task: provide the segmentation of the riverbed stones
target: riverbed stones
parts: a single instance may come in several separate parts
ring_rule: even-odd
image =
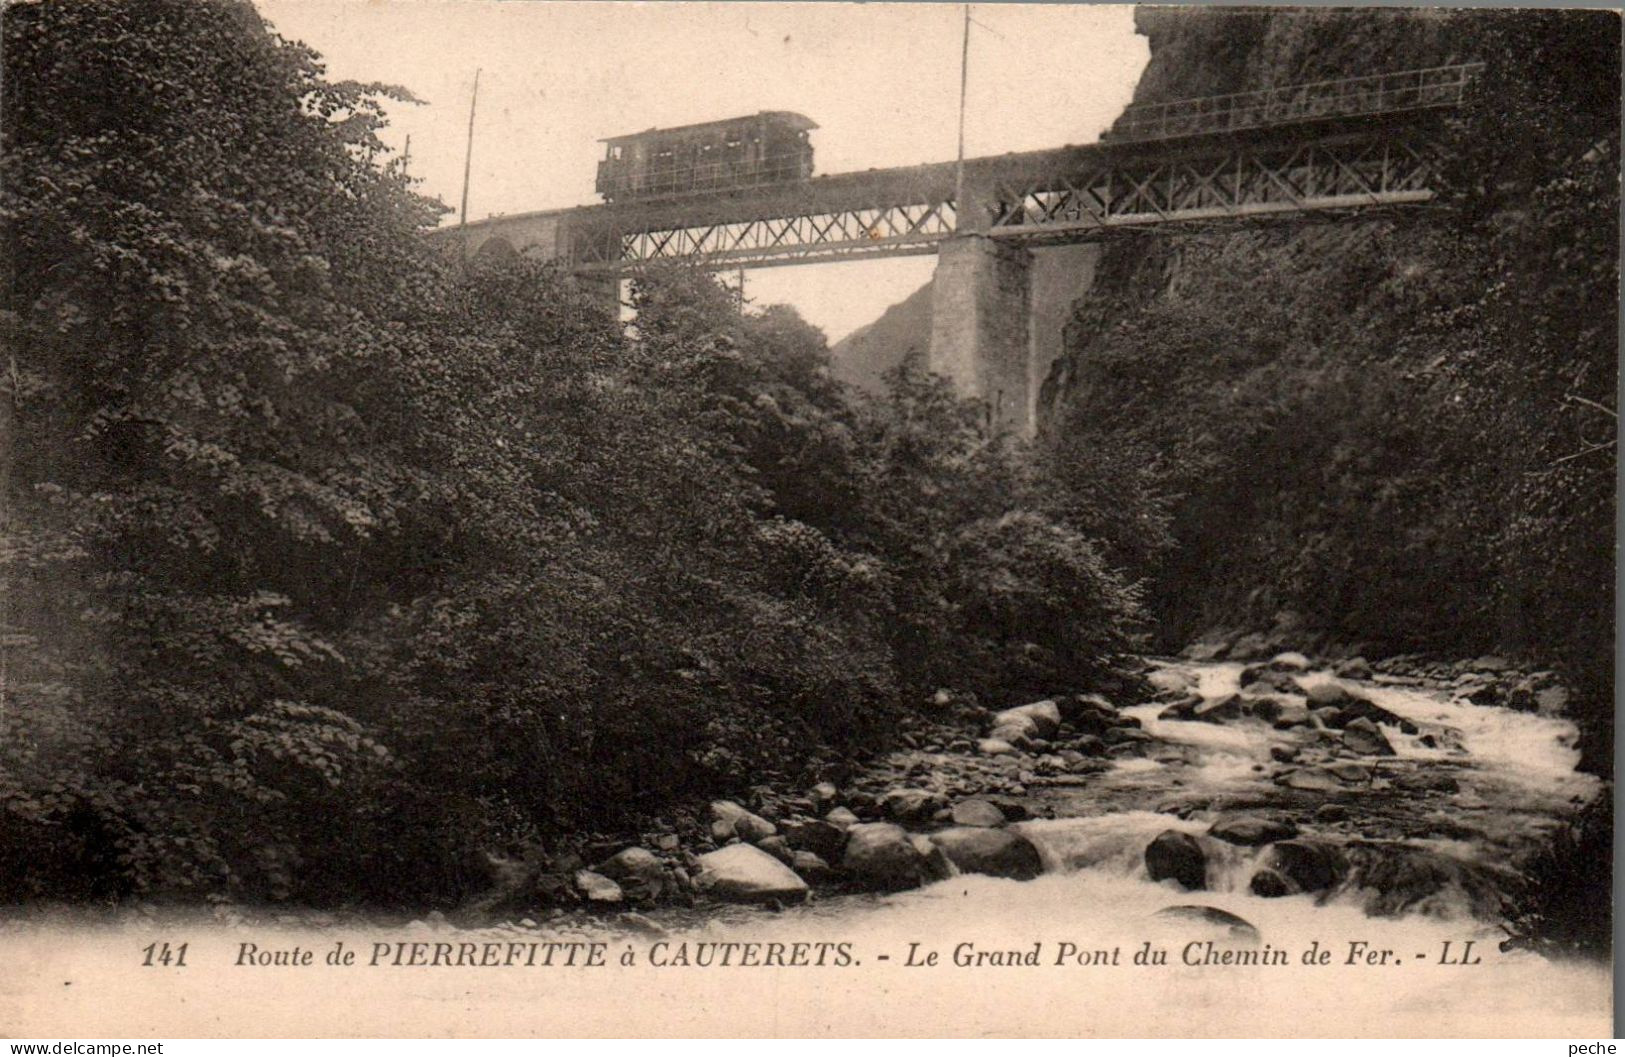
[[[839,798],[839,790],[833,783],[825,781],[815,784],[809,794],[815,810],[820,811],[825,811],[835,806]]]
[[[650,851],[641,847],[631,847],[623,850],[596,866],[592,871],[615,882],[626,897],[634,901],[652,901],[658,899],[666,889],[667,876],[664,863]]]
[[[833,869],[823,857],[811,851],[796,850],[791,867],[795,873],[810,884],[820,884],[828,882],[833,877]]]
[[[731,801],[719,800],[710,803],[713,837],[722,832],[727,832],[746,842],[755,842],[774,835],[778,830],[774,824]]]
[[[1048,699],[1004,710],[995,714],[991,724],[994,731],[1004,728],[1024,729],[1029,738],[1050,739],[1059,731],[1062,719],[1058,704],[1053,700]]]
[[[1203,703],[1203,698],[1195,694],[1187,694],[1170,702],[1158,715],[1158,720],[1186,720],[1190,719],[1192,711]]]
[[[932,821],[935,813],[947,806],[946,798],[934,791],[916,788],[896,788],[886,792],[879,803],[885,817],[892,821],[908,826],[925,825]]]
[[[975,873],[1020,880],[1030,880],[1042,873],[1042,863],[1036,847],[1025,837],[1013,831],[961,825],[931,834],[930,839],[946,856],[960,873]]]
[[[1082,732],[1097,733],[1092,727],[1096,725],[1114,725],[1119,721],[1120,711],[1113,703],[1102,695],[1089,693],[1060,698],[1057,701],[1064,724]]]
[[[1348,703],[1353,697],[1348,688],[1338,681],[1328,680],[1309,683],[1303,688],[1311,707],[1341,707]]]
[[[1357,680],[1368,680],[1372,678],[1373,672],[1370,664],[1364,656],[1357,656],[1339,663],[1334,670],[1338,677]]]
[[[1206,857],[1200,843],[1189,833],[1170,829],[1162,832],[1147,846],[1144,856],[1148,874],[1153,881],[1172,879],[1188,889],[1203,889],[1206,885]]]
[[[1242,688],[1257,692],[1263,689],[1283,693],[1300,693],[1301,689],[1293,672],[1273,668],[1266,665],[1253,665],[1244,669],[1239,676],[1239,684]]]
[[[1231,844],[1254,847],[1292,838],[1297,834],[1297,827],[1288,822],[1250,814],[1226,815],[1214,822],[1209,831],[1210,835]]]
[[[1328,890],[1341,883],[1348,876],[1348,860],[1340,848],[1328,842],[1305,840],[1290,840],[1271,844],[1261,868],[1285,882],[1286,892],[1261,892],[1253,885],[1254,895],[1277,895],[1304,892],[1313,893]],[[1266,887],[1274,888],[1274,880],[1266,881]]]
[[[757,847],[741,843],[731,845],[698,857],[700,869],[694,880],[697,889],[715,898],[733,902],[798,902],[806,898],[809,888],[806,882],[785,864]]]
[[[814,819],[793,819],[786,821],[782,828],[783,835],[790,848],[797,851],[809,851],[828,861],[838,858],[846,843],[846,833],[843,827],[831,821]]]
[[[1310,666],[1309,658],[1300,652],[1292,651],[1277,653],[1268,663],[1271,670],[1281,672],[1301,673],[1307,671]]]
[[[1189,718],[1196,721],[1212,723],[1222,723],[1240,719],[1244,713],[1243,699],[1237,694],[1228,694],[1217,697],[1204,699],[1190,710]]]
[[[908,839],[920,856],[920,883],[928,883],[945,880],[956,875],[959,871],[943,850],[929,836],[912,833]]]
[[[1181,694],[1190,692],[1193,688],[1193,684],[1189,676],[1179,670],[1163,668],[1152,672],[1145,678],[1151,687],[1160,693]]]
[[[838,806],[828,811],[824,817],[825,821],[843,830],[847,829],[860,821],[858,816],[848,808],[843,806]]]
[[[1345,785],[1337,776],[1320,767],[1302,767],[1283,772],[1275,777],[1274,782],[1287,788],[1303,791],[1329,793],[1342,791]]]
[[[575,888],[589,903],[599,905],[612,905],[621,903],[625,896],[620,886],[610,878],[591,870],[578,870],[574,876]]]
[[[922,857],[903,828],[893,823],[881,822],[853,824],[847,831],[848,839],[842,858],[842,869],[855,879],[878,888],[893,890],[913,887],[919,883],[923,866]]]
[[[1003,826],[1006,820],[1002,810],[986,800],[973,798],[961,801],[953,806],[951,813],[951,820],[956,826],[991,828]]]
[[[977,750],[981,755],[994,757],[1014,755],[1018,751],[1014,745],[1000,738],[990,738],[980,739],[977,743]]]
[[[1395,750],[1381,730],[1368,719],[1362,717],[1350,721],[1343,730],[1342,742],[1345,747],[1359,755],[1372,756],[1395,756]]]
[[[788,843],[782,835],[774,835],[761,840],[756,844],[759,849],[769,854],[787,866],[793,866],[794,853]]]

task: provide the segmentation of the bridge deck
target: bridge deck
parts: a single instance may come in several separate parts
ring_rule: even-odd
[[[1018,241],[1073,242],[1102,238],[1114,230],[1151,225],[1415,204],[1432,198],[1431,130],[1421,116],[1459,105],[1478,66],[1466,64],[1130,108],[1101,143],[970,159],[965,162],[966,204],[955,202],[956,166],[953,162],[836,174],[793,183],[657,201],[587,206],[550,213],[569,229],[560,251],[582,272],[622,272],[656,261],[683,261],[717,268],[805,263],[819,260],[934,252],[938,242],[957,233],[975,232]],[[529,214],[468,224],[471,244],[542,214]]]

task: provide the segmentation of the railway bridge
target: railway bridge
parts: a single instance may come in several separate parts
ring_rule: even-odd
[[[662,261],[716,269],[757,268],[898,255],[937,254],[929,364],[968,393],[984,399],[997,421],[1023,434],[1032,432],[1037,390],[1059,348],[1058,323],[1041,334],[1033,321],[1048,250],[1130,233],[1279,219],[1321,219],[1423,204],[1434,199],[1442,114],[1458,106],[1480,65],[1463,64],[1130,107],[1099,143],[917,166],[835,174],[790,183],[496,217],[443,232],[439,237],[461,239],[465,255],[530,252],[565,262],[584,280],[610,282]]]

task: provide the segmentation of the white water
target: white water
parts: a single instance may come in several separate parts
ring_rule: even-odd
[[[1424,902],[1427,915],[1369,918],[1359,891],[1346,891],[1324,900],[1308,894],[1269,899],[1252,896],[1246,886],[1265,852],[1209,841],[1208,891],[1186,892],[1173,882],[1152,883],[1144,870],[1144,847],[1165,829],[1201,835],[1211,823],[1142,809],[1022,823],[1016,827],[1039,848],[1047,875],[1024,883],[981,877],[959,877],[875,902],[849,901],[788,915],[798,923],[809,918],[848,935],[982,942],[1021,947],[1042,940],[1047,958],[1061,939],[1084,949],[1117,949],[1123,959],[1145,942],[1170,950],[1171,965],[1158,968],[1051,968],[1052,972],[1128,974],[1133,990],[1117,989],[1100,1025],[1134,1022],[1148,1034],[1160,1027],[1190,1034],[1498,1034],[1609,1031],[1612,981],[1607,967],[1585,962],[1554,962],[1526,950],[1499,950],[1506,931],[1476,919],[1448,892]],[[1364,696],[1421,728],[1414,734],[1383,726],[1400,760],[1447,762],[1465,781],[1449,798],[1465,808],[1494,807],[1503,800],[1531,813],[1558,813],[1595,794],[1598,780],[1574,771],[1579,759],[1574,724],[1548,717],[1452,702],[1420,691],[1362,685]],[[1152,736],[1181,750],[1174,759],[1126,758],[1100,778],[1103,784],[1209,793],[1260,787],[1272,744],[1293,744],[1292,737],[1260,723],[1217,724],[1156,719],[1161,705],[1127,709]],[[1289,953],[1292,967],[1179,965],[1186,943],[1207,941]],[[1232,913],[1256,928],[1257,938],[1240,939],[1204,921],[1158,916],[1165,908],[1195,905]],[[1199,694],[1213,698],[1235,691],[1242,665],[1191,666]],[[1469,841],[1439,838],[1411,843],[1471,860],[1484,850]],[[1455,953],[1470,939],[1481,962],[1472,966],[1439,964],[1446,942]],[[1333,952],[1331,964],[1305,967],[1301,955],[1312,944]],[[1159,1015],[1170,1001],[1186,1012],[1176,1025],[1140,1019]],[[1348,957],[1354,942],[1365,952],[1393,951],[1378,963]],[[1441,744],[1431,749],[1419,740],[1431,730]],[[1421,803],[1419,815],[1445,807]]]

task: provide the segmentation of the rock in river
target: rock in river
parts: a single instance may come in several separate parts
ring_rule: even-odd
[[[1358,754],[1370,756],[1388,756],[1395,755],[1395,751],[1384,734],[1371,720],[1362,717],[1350,721],[1344,729],[1341,740],[1345,747]]]
[[[1251,887],[1254,894],[1267,897],[1303,892],[1320,892],[1331,888],[1342,882],[1348,873],[1348,862],[1342,850],[1336,845],[1321,841],[1292,840],[1275,843],[1270,848],[1259,876],[1254,876]]]
[[[578,870],[574,876],[575,886],[590,903],[599,904],[619,904],[624,898],[622,890],[616,882],[598,873],[588,870]]]
[[[1044,700],[1004,710],[994,715],[991,725],[995,732],[1006,727],[1024,730],[1030,738],[1052,738],[1060,730],[1061,714],[1058,704],[1052,700]]]
[[[1004,813],[1000,808],[986,800],[980,799],[968,799],[955,804],[952,810],[952,821],[957,825],[961,826],[995,828],[1003,825],[1006,821]]]
[[[913,887],[919,883],[923,864],[921,855],[911,842],[907,833],[902,827],[891,823],[860,823],[848,827],[848,839],[842,862],[843,869],[856,879],[882,889],[900,889]]]
[[[1011,831],[976,827],[955,827],[932,834],[930,838],[961,873],[977,873],[1022,880],[1034,878],[1042,872],[1042,864],[1036,847],[1022,835]]]
[[[933,791],[915,788],[899,788],[888,791],[881,799],[881,806],[886,818],[905,825],[923,825],[931,821],[936,812],[946,807],[946,798]]]
[[[713,818],[712,827],[714,833],[724,829],[729,830],[743,841],[755,842],[775,834],[777,830],[773,824],[731,801],[720,800],[712,802],[710,806]]]
[[[667,879],[664,864],[652,853],[642,847],[630,847],[619,852],[594,868],[594,872],[617,883],[625,896],[633,900],[650,901],[657,899],[665,889]]]
[[[1176,830],[1164,830],[1145,849],[1145,860],[1148,873],[1153,881],[1173,879],[1188,889],[1205,889],[1206,871],[1206,858],[1200,843],[1190,834]]]
[[[793,819],[784,823],[782,828],[786,841],[792,849],[809,851],[828,861],[838,858],[846,842],[845,828],[833,821],[810,819]]]
[[[1298,831],[1291,823],[1252,815],[1230,815],[1219,818],[1209,830],[1211,836],[1229,843],[1244,846],[1258,846],[1294,837]]]
[[[700,869],[695,879],[696,888],[717,898],[737,902],[764,902],[772,900],[798,902],[805,898],[809,890],[805,881],[793,871],[768,853],[747,844],[734,844],[698,857]]]

